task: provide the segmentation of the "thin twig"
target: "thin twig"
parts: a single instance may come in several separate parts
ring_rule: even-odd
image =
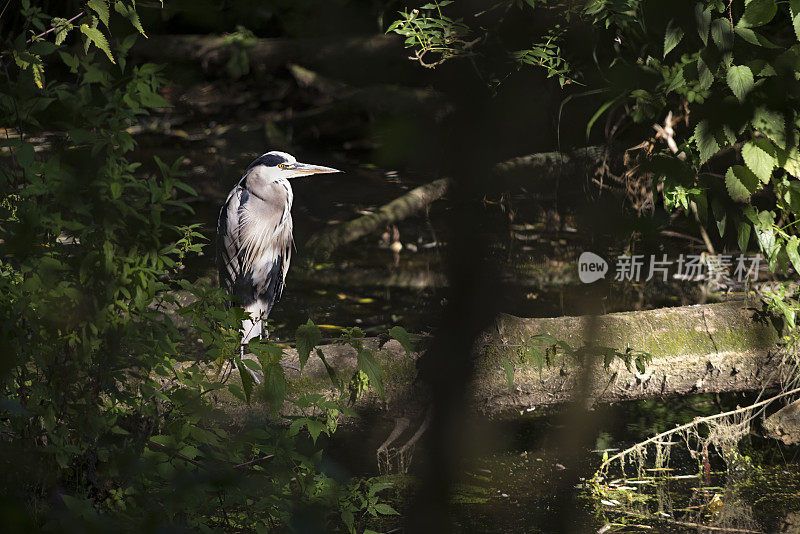
[[[749,411],[768,404],[782,397],[798,393],[800,393],[800,388],[796,388],[789,391],[781,393],[763,401],[751,405],[726,412],[700,418],[696,418],[690,422],[667,431],[661,433],[631,447],[609,458],[602,463],[597,471],[599,473],[609,466],[613,461],[623,458],[635,450],[643,447],[649,444],[660,440],[665,437],[675,433],[709,421]]]
[[[54,31],[59,28],[55,26],[27,40],[25,44],[30,44],[32,41],[37,40]],[[82,10],[79,14],[66,21],[63,25],[70,24],[85,14]]]
[[[151,448],[155,448],[163,451],[167,451],[174,456],[191,463],[199,467],[205,467],[205,465],[201,462],[184,455],[178,452],[173,451],[168,447],[164,445],[148,439],[147,445]]]
[[[658,517],[657,520],[672,524],[705,530],[730,533],[757,534],[762,534],[763,531],[758,531],[746,529],[740,529],[729,527],[720,527],[704,525],[700,523],[682,521],[670,518]],[[653,519],[646,515],[624,510],[608,510],[612,513],[619,513],[640,519]]]
[[[258,458],[245,462],[235,465],[234,468],[239,468],[248,466],[252,464],[258,463],[265,460],[271,459],[275,457],[275,454],[270,454],[262,457]]]

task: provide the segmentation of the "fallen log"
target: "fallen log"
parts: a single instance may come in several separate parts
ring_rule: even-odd
[[[449,185],[449,179],[442,178],[414,189],[383,206],[373,213],[338,225],[328,230],[312,236],[306,243],[306,248],[314,258],[327,258],[333,250],[339,246],[356,240],[366,235],[382,229],[387,225],[407,218],[444,195]]]
[[[744,302],[733,302],[611,314],[598,317],[592,346],[611,347],[623,354],[628,347],[653,355],[642,371],[614,357],[605,367],[601,350],[587,350],[585,362],[594,366],[594,377],[588,403],[609,403],[666,396],[716,392],[750,391],[778,385],[781,381],[783,349],[779,345],[779,336],[771,324],[755,320]],[[582,367],[575,357],[562,354],[551,355],[541,370],[527,348],[538,343],[533,336],[546,333],[577,348],[590,344],[587,335],[588,317],[526,318],[501,315],[476,348],[477,370],[471,389],[473,410],[488,416],[520,415],[538,407],[569,402],[576,392]],[[415,385],[417,354],[408,355],[394,339],[379,348],[377,338],[364,343],[373,350],[384,371],[386,395],[385,400],[370,392],[357,403],[357,409],[382,412],[394,418],[422,408],[426,402]],[[331,392],[330,383],[324,365],[313,354],[302,373],[292,370],[287,371],[291,391],[299,394],[312,391]],[[333,344],[321,347],[327,359],[346,376],[356,368],[356,351],[349,346]],[[298,367],[297,352],[287,348],[285,362]],[[504,359],[514,368],[510,388]]]
[[[388,224],[393,224],[413,215],[444,196],[450,184],[450,179],[442,178],[416,188],[402,196],[383,206],[373,214],[365,215],[323,231],[311,237],[306,245],[310,258],[326,259],[336,247],[353,241],[384,228]],[[607,151],[605,147],[585,147],[568,153],[552,152],[526,155],[498,163],[493,170],[500,175],[517,176],[520,172],[529,177],[531,173],[540,173],[539,182],[544,177],[556,176],[558,170],[570,172],[595,165],[606,157]]]

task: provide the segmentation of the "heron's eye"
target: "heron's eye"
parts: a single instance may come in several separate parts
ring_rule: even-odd
[[[284,163],[282,163],[277,166],[281,169],[286,169],[287,167],[288,166]]]

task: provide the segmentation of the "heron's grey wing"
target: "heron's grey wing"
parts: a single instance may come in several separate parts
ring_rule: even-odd
[[[220,285],[233,295],[236,281],[242,275],[242,241],[240,235],[240,207],[242,195],[246,191],[242,187],[237,185],[230,193],[220,212],[217,229],[217,259]]]

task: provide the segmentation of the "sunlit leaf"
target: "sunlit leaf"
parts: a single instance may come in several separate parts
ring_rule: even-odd
[[[745,10],[740,20],[738,21],[737,26],[748,28],[761,26],[767,24],[773,19],[777,11],[777,6],[775,0],[752,0],[748,3],[746,2]]]
[[[769,182],[771,178],[772,172],[778,162],[775,156],[775,147],[766,139],[761,138],[747,142],[742,149],[742,156],[747,167],[765,184]]]
[[[385,398],[384,390],[382,370],[374,358],[372,351],[365,349],[361,349],[357,355],[358,369],[362,370],[367,376],[372,384],[375,386],[381,398]]]
[[[679,25],[675,24],[674,20],[670,20],[667,26],[665,34],[663,57],[666,57],[672,49],[673,50],[683,38],[684,34],[683,30]]]
[[[747,95],[752,89],[754,85],[754,78],[750,68],[744,65],[734,66],[729,67],[726,78],[727,83],[740,102],[744,100]]]
[[[725,176],[725,182],[728,192],[732,199],[738,202],[745,202],[749,200],[752,194],[760,188],[761,184],[757,176],[745,166],[735,165],[728,169]]]

